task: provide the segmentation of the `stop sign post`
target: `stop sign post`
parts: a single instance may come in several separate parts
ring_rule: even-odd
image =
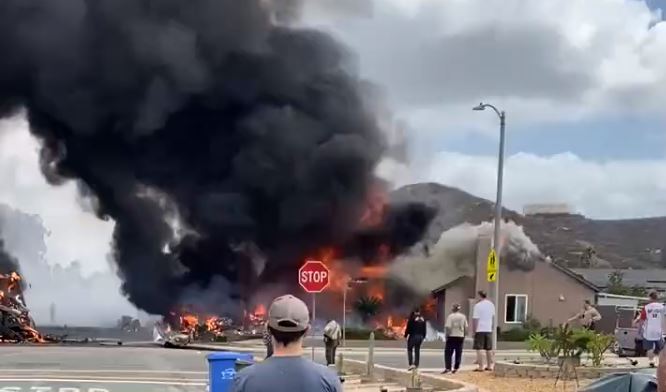
[[[328,286],[330,282],[330,272],[327,266],[323,262],[316,260],[308,260],[299,268],[298,275],[298,281],[302,288],[308,293],[312,293],[312,336],[313,340],[312,345],[312,358],[314,361],[314,337],[315,333],[314,328],[314,322],[316,318],[316,294],[324,291]]]

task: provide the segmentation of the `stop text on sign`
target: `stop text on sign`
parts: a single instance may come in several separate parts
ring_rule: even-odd
[[[325,264],[320,261],[314,260],[307,260],[299,270],[298,281],[305,291],[309,293],[320,293],[329,285],[330,277],[330,273]]]
[[[328,278],[328,272],[326,271],[302,271],[301,274],[301,281],[304,282],[309,282],[318,283],[325,282]]]

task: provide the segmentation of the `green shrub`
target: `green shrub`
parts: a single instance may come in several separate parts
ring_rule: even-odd
[[[601,366],[602,361],[604,353],[612,346],[615,340],[613,336],[609,335],[599,334],[592,334],[591,338],[588,340],[586,348],[592,358],[593,366],[597,367]]]
[[[563,357],[579,357],[583,352],[587,350],[587,345],[594,335],[594,332],[585,329],[575,330],[571,329],[568,325],[563,325],[558,328],[553,337],[556,345],[560,353]]]
[[[502,341],[513,342],[522,342],[528,340],[531,332],[521,327],[517,327],[512,329],[507,330],[500,333],[498,338]]]
[[[531,332],[532,334],[537,333],[542,329],[542,326],[539,320],[535,318],[534,318],[531,314],[526,317],[526,319],[523,324],[523,328]]]
[[[551,359],[559,355],[560,349],[556,343],[555,339],[550,339],[540,334],[533,334],[529,336],[528,345],[528,350],[530,351],[539,352],[540,356],[547,362],[550,362]]]

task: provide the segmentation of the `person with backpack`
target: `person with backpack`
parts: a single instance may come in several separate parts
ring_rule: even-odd
[[[342,333],[340,325],[334,320],[330,319],[325,326],[324,331],[324,338],[326,359],[327,365],[331,365],[335,364],[336,355],[336,351],[342,337]]]

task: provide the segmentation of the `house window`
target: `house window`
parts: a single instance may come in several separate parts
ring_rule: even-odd
[[[505,298],[505,323],[522,323],[526,320],[527,312],[528,296],[519,294],[508,294]]]

